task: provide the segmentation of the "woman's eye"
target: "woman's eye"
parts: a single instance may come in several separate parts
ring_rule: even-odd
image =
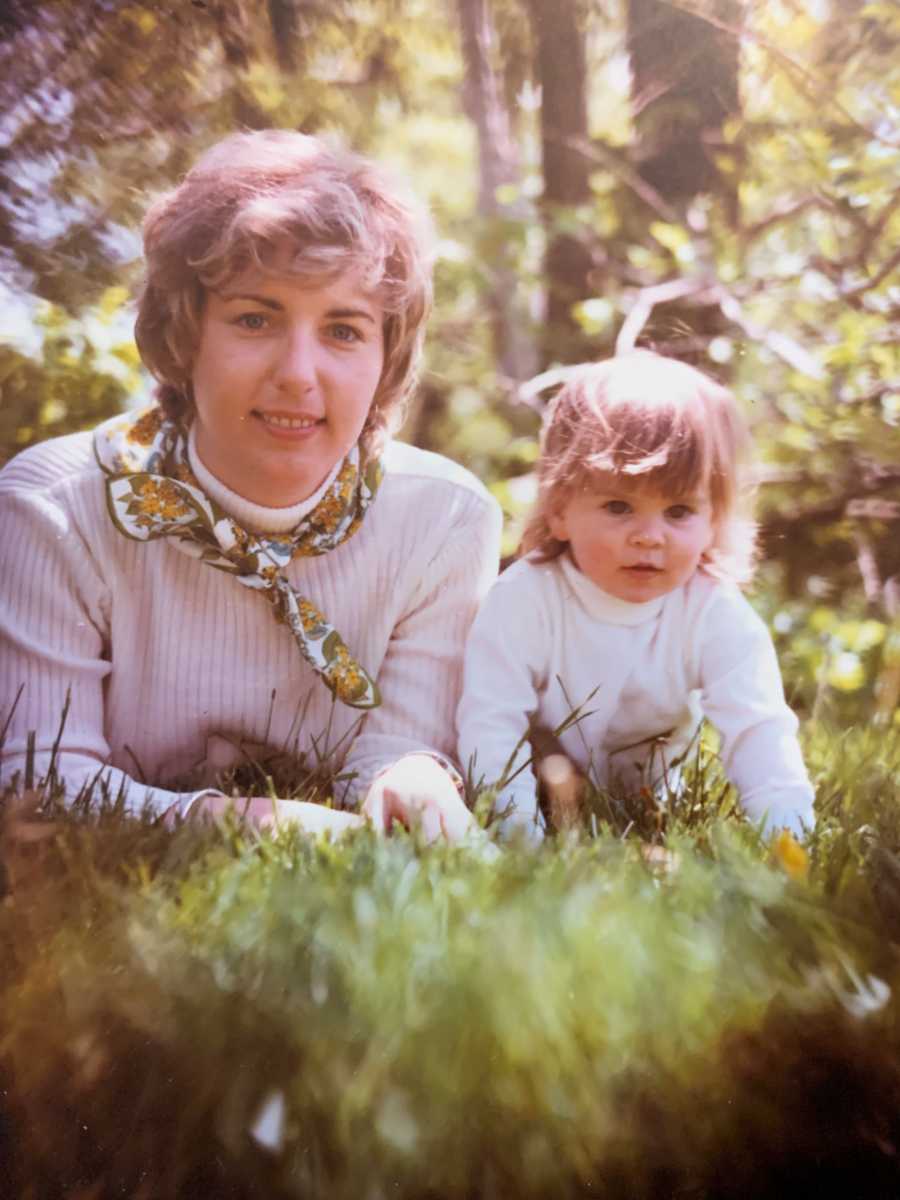
[[[627,502],[620,500],[609,500],[603,504],[603,509],[613,515],[624,515],[630,511],[630,506]]]
[[[331,334],[337,341],[349,343],[353,343],[362,340],[359,331],[353,326],[342,323],[339,323],[331,326]]]
[[[259,331],[268,327],[268,318],[266,314],[255,312],[240,314],[235,320],[235,324],[244,329],[251,331]]]

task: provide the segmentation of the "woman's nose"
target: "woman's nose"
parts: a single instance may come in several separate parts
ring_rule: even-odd
[[[276,364],[276,384],[282,390],[304,393],[313,387],[316,377],[315,339],[305,329],[293,329],[287,331],[279,347],[279,352]]]

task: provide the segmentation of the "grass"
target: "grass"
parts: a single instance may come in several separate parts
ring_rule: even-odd
[[[823,815],[804,860],[765,845],[739,816],[711,761],[700,754],[676,812],[629,811],[623,798],[591,797],[583,827],[536,850],[424,847],[405,833],[382,840],[363,830],[335,844],[285,832],[263,838],[228,821],[216,830],[164,829],[97,802],[64,813],[49,796],[34,814],[6,800],[0,843],[4,896],[0,909],[0,1176],[15,1197],[390,1197],[772,1197],[828,1185],[865,1198],[900,1193],[900,1053],[898,736],[865,729],[842,736],[818,729],[806,745]],[[649,861],[642,846],[650,837],[670,855]]]

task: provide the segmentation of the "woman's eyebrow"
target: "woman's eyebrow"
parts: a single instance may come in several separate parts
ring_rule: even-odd
[[[281,303],[270,298],[256,294],[248,293],[240,293],[216,292],[220,299],[226,302],[238,300],[255,302],[274,311],[282,311],[283,307]]]
[[[278,301],[268,297],[253,293],[216,292],[220,299],[226,302],[239,301],[249,301],[279,312],[284,310],[284,306]],[[378,323],[374,315],[366,309],[337,307],[328,310],[325,316],[329,319],[345,319],[354,318],[367,320],[374,325]]]
[[[374,324],[378,323],[372,313],[365,309],[341,308],[329,309],[325,315],[329,318],[335,319],[360,318],[365,319]]]

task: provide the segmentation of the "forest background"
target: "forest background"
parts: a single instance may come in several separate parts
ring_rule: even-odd
[[[132,342],[130,291],[139,273],[139,222],[149,197],[175,182],[203,148],[233,129],[278,126],[334,135],[394,167],[430,205],[438,232],[437,294],[424,375],[403,436],[468,464],[493,489],[507,513],[506,551],[511,552],[531,496],[541,395],[522,384],[545,368],[643,343],[694,362],[732,385],[747,409],[758,447],[764,562],[752,599],[773,626],[792,701],[800,711],[847,723],[897,723],[900,686],[900,189],[900,8],[886,0],[54,0],[8,0],[0,10],[0,388],[0,462],[34,441],[91,425],[152,393]]]

